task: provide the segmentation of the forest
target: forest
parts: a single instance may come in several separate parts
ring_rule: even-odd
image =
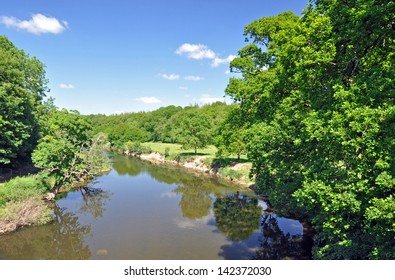
[[[301,16],[288,12],[254,21],[244,28],[246,44],[230,64],[231,72],[235,73],[224,92],[235,102],[230,105],[219,102],[203,106],[193,105],[185,107],[169,106],[150,112],[127,113],[118,115],[96,115],[82,116],[78,112],[57,109],[52,98],[45,98],[48,91],[44,64],[14,46],[7,38],[0,36],[0,168],[18,168],[30,162],[42,171],[38,175],[13,179],[0,186],[0,218],[7,217],[24,202],[65,184],[96,175],[109,167],[102,149],[122,151],[129,145],[147,142],[178,143],[197,152],[208,145],[216,145],[218,157],[246,155],[252,166],[250,177],[255,179],[257,193],[266,195],[274,208],[311,223],[315,232],[313,251],[313,259],[395,259],[395,66],[395,2],[382,0],[331,1],[327,0],[311,0]]]

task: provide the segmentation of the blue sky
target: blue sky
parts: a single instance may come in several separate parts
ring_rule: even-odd
[[[47,95],[54,97],[57,107],[79,110],[83,114],[99,113],[110,114],[126,112],[150,111],[170,104],[184,106],[197,103],[202,104],[224,99],[224,90],[229,80],[229,62],[245,44],[243,34],[244,27],[251,22],[264,16],[276,15],[281,12],[291,10],[300,15],[308,0],[202,0],[198,1],[176,0],[36,0],[0,0],[0,34],[6,36],[19,48],[36,57],[45,64],[51,92]]]

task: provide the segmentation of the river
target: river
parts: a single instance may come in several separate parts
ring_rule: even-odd
[[[239,189],[235,186],[219,179],[190,173],[180,168],[171,166],[155,165],[132,158],[116,155],[112,159],[112,171],[97,178],[88,187],[62,194],[53,207],[54,222],[43,226],[29,227],[7,235],[0,236],[0,259],[113,259],[118,260],[129,259],[133,260],[152,259],[191,259],[310,259],[311,240],[304,232],[304,227],[299,221],[279,216],[275,213],[266,211],[267,206],[265,202],[255,198],[252,192]]]

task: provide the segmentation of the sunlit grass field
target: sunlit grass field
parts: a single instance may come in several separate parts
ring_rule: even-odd
[[[165,149],[169,147],[169,154],[181,154],[194,155],[194,149],[182,149],[182,145],[180,144],[165,143],[151,142],[145,142],[147,143],[142,143],[142,145],[147,147],[149,146],[153,152],[158,152],[161,154],[165,154]],[[203,155],[215,158],[217,150],[216,146],[211,145],[207,147],[203,149],[197,149],[197,155]]]

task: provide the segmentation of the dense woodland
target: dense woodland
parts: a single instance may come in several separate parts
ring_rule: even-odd
[[[212,143],[217,146],[219,156],[246,154],[253,165],[250,175],[255,177],[257,193],[267,194],[271,203],[275,208],[311,222],[316,233],[313,254],[315,259],[395,259],[395,74],[395,2],[382,0],[326,1],[316,0],[309,3],[301,17],[289,12],[259,19],[245,27],[246,45],[230,65],[231,71],[238,74],[231,78],[225,91],[235,102],[230,106],[220,102],[209,105],[181,107],[169,106],[150,112],[131,113],[111,116],[99,115],[82,116],[74,111],[58,110],[51,99],[44,99],[48,91],[43,63],[16,48],[6,37],[0,37],[0,163],[2,167],[18,166],[22,162],[31,160],[36,166],[44,169],[57,186],[84,176],[95,174],[102,159],[100,151],[106,145],[120,151],[132,143],[149,142],[178,143],[196,150]],[[4,190],[0,195],[0,206],[10,202]]]

